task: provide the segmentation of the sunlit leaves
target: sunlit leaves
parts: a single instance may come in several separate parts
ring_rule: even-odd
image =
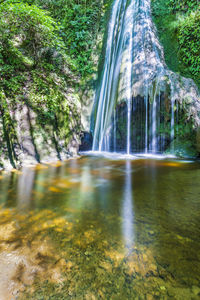
[[[191,73],[195,76],[199,76],[200,72],[200,11],[195,11],[197,12],[192,13],[185,18],[181,20],[179,30],[179,35],[178,35],[180,46],[180,57],[183,62],[189,69]]]
[[[10,49],[10,55],[8,55],[8,59],[21,59],[23,63],[23,56],[27,56],[33,59],[34,63],[37,63],[40,58],[42,53],[42,49],[50,46],[55,48],[59,39],[56,34],[58,30],[57,24],[52,18],[47,15],[47,13],[35,6],[30,6],[24,3],[5,3],[0,6],[0,24],[1,44],[5,51]]]
[[[193,78],[198,84],[200,81],[200,33],[200,8],[198,0],[151,0],[153,14],[159,31],[160,39],[163,44],[165,52],[166,60],[170,68],[181,73],[184,76]]]

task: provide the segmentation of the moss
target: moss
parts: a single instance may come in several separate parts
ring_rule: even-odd
[[[165,59],[168,66],[171,70],[175,72],[179,72],[181,67],[180,62],[178,57],[178,53],[179,47],[177,33],[175,23],[176,25],[176,17],[173,15],[168,15],[167,17],[163,19],[163,16],[154,16],[154,21],[157,27],[160,41],[164,48]]]
[[[164,49],[166,63],[171,70],[179,73],[183,76],[192,78],[196,82],[198,86],[200,86],[200,82],[199,61],[200,57],[198,52],[199,46],[199,14],[198,1],[194,0],[187,1],[157,0],[158,1],[152,0],[151,2],[152,6],[152,10],[153,18],[157,28],[159,37]]]

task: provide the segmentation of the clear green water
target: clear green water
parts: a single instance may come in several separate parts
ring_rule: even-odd
[[[163,299],[200,299],[200,163],[171,160],[140,159],[134,160],[111,160],[100,157],[83,157],[74,159],[60,165],[50,165],[45,168],[41,167],[24,169],[22,174],[13,173],[0,176],[0,265],[5,271],[8,285],[15,285],[14,298],[7,299]],[[1,259],[7,257],[8,265],[1,265]],[[9,275],[9,263],[11,269],[14,264],[13,273]],[[0,293],[3,288],[0,283]],[[10,295],[6,289],[5,294]]]

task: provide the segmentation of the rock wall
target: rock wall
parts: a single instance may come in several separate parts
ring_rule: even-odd
[[[73,155],[77,155],[80,141],[79,135],[81,126],[80,121],[81,110],[79,101],[74,98],[73,94],[65,96],[65,103],[61,104],[67,108],[52,118],[52,124],[42,122],[41,117],[32,106],[27,99],[20,103],[14,103],[6,99],[8,111],[10,120],[6,120],[4,114],[1,108],[0,115],[0,150],[1,154],[0,163],[0,167],[4,169],[17,168],[22,166],[58,160],[63,160]],[[68,119],[67,128],[61,128],[64,123],[64,118]],[[44,103],[41,110],[48,112],[48,108]],[[9,125],[5,123],[9,121]]]

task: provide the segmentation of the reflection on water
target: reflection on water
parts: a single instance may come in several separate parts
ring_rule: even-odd
[[[27,168],[25,168],[22,170],[22,174],[18,177],[17,192],[17,206],[19,209],[26,208],[30,208],[31,206],[31,197],[32,191],[34,187],[35,171],[31,169]]]
[[[24,299],[41,299],[45,295],[50,299],[200,299],[200,289],[200,164],[196,162],[178,161],[171,157],[166,160],[141,158],[130,160],[102,158],[97,156],[79,158],[60,164],[55,164],[44,167],[40,165],[34,168],[24,168],[20,174],[14,172],[0,176],[0,261],[0,291],[1,299]]]
[[[122,219],[123,217],[122,225],[123,235],[125,242],[126,247],[130,249],[133,244],[134,239],[133,224],[133,205],[132,203],[133,199],[132,180],[131,172],[132,172],[131,166],[131,162],[129,161],[130,160],[126,161],[126,169],[124,189],[124,195],[122,205]]]

